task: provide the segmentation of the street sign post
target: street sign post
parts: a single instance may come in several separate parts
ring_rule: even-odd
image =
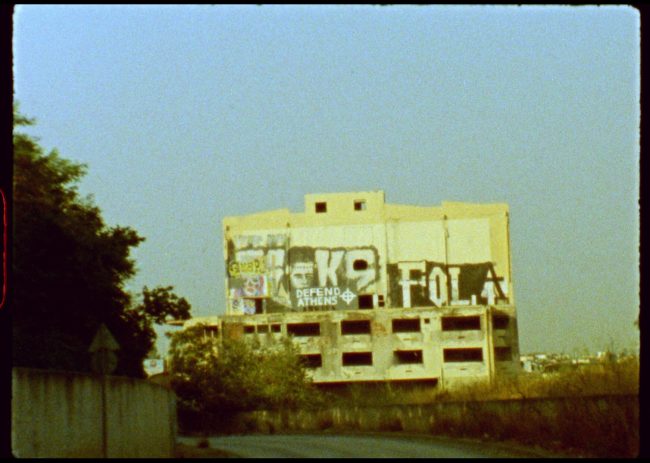
[[[115,351],[119,350],[119,345],[106,326],[102,322],[89,348],[89,352],[92,352],[91,366],[94,372],[104,375],[111,374],[117,368],[117,358]]]
[[[107,458],[107,419],[106,380],[106,376],[115,371],[118,360],[115,351],[119,350],[119,345],[103,322],[99,328],[89,348],[89,352],[92,352],[91,366],[94,371],[101,375],[102,407],[102,435],[103,433],[102,449],[103,457]]]

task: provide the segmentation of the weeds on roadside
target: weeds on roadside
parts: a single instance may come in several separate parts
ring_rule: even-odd
[[[616,362],[606,362],[561,370],[550,373],[523,373],[515,377],[499,379],[492,384],[477,382],[435,391],[432,398],[430,392],[412,392],[401,397],[401,403],[419,404],[446,401],[476,401],[536,398],[573,397],[608,395],[639,395],[639,362],[635,357]]]

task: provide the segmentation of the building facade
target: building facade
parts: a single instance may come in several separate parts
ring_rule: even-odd
[[[299,347],[315,383],[340,383],[360,381],[429,381],[445,387],[460,381],[493,380],[496,376],[515,373],[520,369],[517,324],[511,269],[508,205],[502,204],[475,204],[444,202],[439,208],[386,204],[383,191],[305,195],[305,212],[292,213],[285,209],[223,219],[223,239],[226,273],[227,310],[224,316],[196,318],[185,325],[200,323],[211,325],[219,336],[231,336],[271,343],[284,336],[291,336]]]

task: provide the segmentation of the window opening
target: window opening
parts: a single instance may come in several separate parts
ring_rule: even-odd
[[[481,348],[451,348],[449,349],[444,349],[443,354],[444,358],[444,362],[483,362],[483,353]]]
[[[353,269],[356,270],[367,270],[368,268],[368,262],[362,259],[358,259],[353,262]]]
[[[305,368],[311,369],[316,368],[322,367],[322,358],[321,354],[307,354],[302,356],[301,354],[300,359]]]
[[[393,333],[418,332],[421,330],[420,325],[420,321],[419,317],[414,319],[392,319],[392,325]]]
[[[394,356],[397,364],[423,364],[423,350],[399,350],[394,352]]]
[[[287,331],[289,335],[298,336],[320,336],[320,323],[294,323],[292,324],[287,324]]]
[[[269,325],[267,324],[262,324],[257,326],[257,332],[260,333],[269,333]]]
[[[371,295],[359,295],[358,297],[358,301],[359,309],[371,309],[374,307],[373,300],[373,296]]]
[[[341,335],[366,334],[371,334],[371,327],[370,320],[345,320],[341,322]]]
[[[255,333],[255,326],[253,325],[245,325],[244,328],[244,333],[247,334]]]
[[[465,316],[463,317],[442,317],[442,331],[453,331],[476,330],[481,330],[480,316]]]
[[[327,203],[325,202],[316,202],[315,205],[315,212],[318,213],[326,213],[327,211]]]
[[[342,360],[342,366],[355,366],[372,365],[372,352],[355,352],[353,353],[343,353]]]
[[[281,331],[281,325],[279,324],[272,324],[271,327],[271,331],[274,333],[280,333]]]
[[[509,324],[509,319],[511,318],[507,315],[499,314],[494,314],[492,318],[493,324],[493,328],[496,329],[507,329]]]
[[[355,211],[361,211],[366,210],[366,204],[365,200],[358,200],[354,201],[354,207]]]

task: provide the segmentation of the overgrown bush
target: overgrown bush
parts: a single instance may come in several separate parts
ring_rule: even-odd
[[[522,373],[514,377],[497,379],[494,383],[478,382],[456,385],[452,388],[426,388],[395,389],[390,400],[394,403],[411,404],[422,404],[446,401],[479,401],[536,398],[573,397],[611,395],[634,395],[639,393],[639,358],[627,358],[622,360],[606,362],[564,369],[551,373]]]
[[[267,347],[229,338],[221,340],[205,335],[205,326],[197,325],[174,334],[170,348],[171,383],[179,398],[179,406],[198,411],[225,414],[257,409],[299,408],[313,404],[318,395],[307,376],[305,368],[301,362],[298,350],[288,338]]]

